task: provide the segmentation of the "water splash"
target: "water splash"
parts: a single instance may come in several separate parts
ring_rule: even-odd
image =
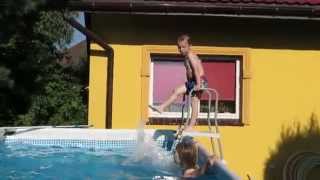
[[[129,157],[125,163],[129,164],[132,163],[138,163],[147,164],[151,166],[159,168],[159,170],[164,171],[162,172],[167,171],[171,175],[173,171],[175,174],[179,171],[177,166],[174,162],[173,157],[171,152],[164,149],[154,140],[152,136],[145,133],[144,130],[144,124],[140,123],[139,124],[137,130],[137,144],[136,148],[133,152]]]

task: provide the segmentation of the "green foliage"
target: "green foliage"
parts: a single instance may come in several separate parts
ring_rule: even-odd
[[[46,37],[48,42],[53,42],[60,49],[64,49],[66,44],[69,44],[71,41],[73,30],[70,26],[70,25],[66,23],[63,19],[61,12],[53,11],[49,12],[40,12],[40,18],[38,22],[36,22],[36,24],[34,28],[34,32]],[[70,13],[65,13],[65,15],[69,16],[76,15]]]
[[[18,0],[16,1],[4,1],[5,6],[0,6],[0,22],[1,26],[0,33],[0,126],[19,125],[45,125],[74,124],[85,123],[86,117],[86,105],[83,101],[83,92],[81,92],[83,86],[83,80],[79,79],[78,72],[74,72],[64,68],[57,64],[57,60],[63,56],[66,46],[71,40],[73,29],[63,19],[63,15],[68,16],[75,16],[75,14],[55,11],[45,12],[40,9],[44,1],[34,0]]]
[[[52,74],[46,79],[48,83],[46,83],[42,93],[32,97],[32,104],[30,108],[28,113],[24,115],[20,115],[18,120],[15,125],[42,125],[46,124],[55,125],[86,124],[86,107],[84,104],[81,96],[79,96],[82,92],[82,86],[78,82],[80,81],[73,75],[72,69],[68,69],[63,68],[59,65],[54,66],[50,66],[46,71]]]

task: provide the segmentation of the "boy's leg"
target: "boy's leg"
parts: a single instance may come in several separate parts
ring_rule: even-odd
[[[177,99],[179,95],[182,95],[187,92],[185,91],[187,90],[185,86],[186,85],[182,85],[178,87],[177,87],[165,102],[164,102],[159,106],[153,107],[156,108],[159,112],[163,112],[165,108],[166,108]]]
[[[190,123],[186,128],[185,130],[187,131],[189,130],[193,130],[191,129],[195,126],[197,118],[198,118],[198,112],[199,102],[199,98],[198,96],[194,96],[193,98],[192,96],[191,102],[192,100],[191,104],[192,112],[191,116]]]

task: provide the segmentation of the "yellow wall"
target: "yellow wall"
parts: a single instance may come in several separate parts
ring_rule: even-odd
[[[293,123],[299,121],[306,125],[312,113],[320,115],[320,85],[318,68],[320,67],[320,52],[310,51],[271,50],[256,49],[252,49],[250,53],[252,62],[252,72],[250,102],[250,107],[243,107],[250,109],[250,125],[242,127],[225,127],[221,128],[224,155],[229,167],[235,171],[244,178],[247,173],[258,179],[263,179],[264,164],[270,155],[270,150],[275,149],[281,133],[282,127],[291,127]],[[163,127],[155,126],[151,128],[165,128]]]
[[[303,22],[292,23],[296,31],[273,31],[267,28],[274,22],[266,20],[261,29],[255,21],[244,21],[251,26],[242,26],[241,21],[233,20],[228,21],[218,20],[208,26],[202,25],[196,38],[199,42],[204,44],[209,48],[214,46],[223,47],[243,47],[247,49],[250,57],[250,85],[244,95],[251,101],[243,107],[247,111],[250,118],[249,125],[242,126],[225,126],[221,128],[224,155],[229,167],[244,178],[249,174],[256,180],[263,179],[267,161],[273,156],[272,152],[279,147],[278,142],[283,140],[282,135],[285,129],[294,129],[296,124],[308,125],[312,113],[320,116],[320,82],[319,78],[320,56],[320,47],[315,43],[317,39],[312,33],[306,34],[302,37],[294,36],[286,37],[289,35],[299,35],[299,28],[305,27],[311,31],[311,25],[302,26]],[[113,113],[112,128],[137,128],[146,111],[146,103],[141,100],[142,93],[148,86],[142,79],[148,78],[148,74],[142,70],[146,62],[143,62],[144,48],[150,45],[174,45],[169,39],[174,39],[176,34],[174,28],[166,37],[166,33],[170,31],[169,26],[165,26],[158,30],[163,24],[162,18],[154,17],[161,19],[145,23],[152,29],[147,31],[140,27],[144,23],[143,19],[136,19],[132,17],[120,17],[118,21],[112,21],[113,25],[104,26],[105,17],[98,17],[93,22],[93,27],[104,37],[110,41],[115,53],[114,64]],[[89,123],[95,124],[96,128],[104,127],[105,119],[105,101],[106,63],[104,58],[96,57],[91,57],[90,68],[90,82]],[[203,29],[210,28],[215,23],[221,26],[230,23],[241,26],[235,31],[227,27],[217,27],[212,31]],[[176,126],[149,126],[146,128],[176,129]],[[174,17],[170,17],[165,21],[175,27]],[[209,146],[209,140],[199,139],[199,140]],[[250,31],[250,27],[258,28],[256,32]],[[205,125],[196,128],[200,130],[206,129]],[[287,27],[284,22],[278,26]],[[195,25],[191,31],[195,34]],[[212,21],[203,21],[204,24]],[[160,36],[155,38],[155,33]],[[161,25],[154,25],[160,23]]]
[[[88,124],[93,126],[95,128],[105,128],[106,126],[106,96],[107,92],[106,89],[107,79],[106,81],[107,73],[107,57],[104,56],[94,55],[91,54],[90,58],[89,81],[89,101],[88,120]],[[93,49],[101,51],[104,50],[96,45],[91,47],[91,49]]]
[[[318,68],[320,65],[320,51],[277,50],[267,49],[250,49],[251,69],[251,90],[249,95],[251,100],[249,107],[243,107],[250,110],[250,114],[251,120],[249,125],[242,127],[222,127],[221,130],[225,157],[230,168],[234,170],[243,177],[247,172],[257,179],[262,179],[264,164],[270,154],[270,150],[274,149],[280,138],[280,134],[283,126],[289,127],[295,122],[301,122],[305,125],[312,113],[320,114],[320,88]],[[112,45],[115,51],[114,78],[113,117],[112,128],[137,128],[140,120],[142,111],[141,106],[141,80],[142,54],[143,46]],[[105,73],[106,62],[104,58],[92,57],[90,68],[90,98],[89,111],[90,123],[97,124],[93,127],[101,128],[104,124],[105,94]],[[148,128],[174,129],[177,127],[161,126],[149,126]],[[206,129],[206,127],[199,127],[198,129]],[[202,143],[206,140],[200,140]]]
[[[140,77],[141,61],[136,61],[141,58],[141,48],[137,46],[130,46],[112,45],[115,51],[114,71],[113,106],[112,128],[137,128],[137,122],[140,118],[141,107],[140,102],[141,104],[141,84]]]

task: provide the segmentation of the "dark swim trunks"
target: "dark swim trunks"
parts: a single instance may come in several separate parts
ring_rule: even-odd
[[[196,81],[195,79],[191,79],[189,80],[185,83],[185,85],[187,90],[186,93],[187,94],[189,95],[191,91],[196,85]],[[208,88],[208,82],[205,76],[201,76],[200,79],[200,88]],[[194,90],[192,93],[192,96],[195,96],[196,94],[196,93]]]

